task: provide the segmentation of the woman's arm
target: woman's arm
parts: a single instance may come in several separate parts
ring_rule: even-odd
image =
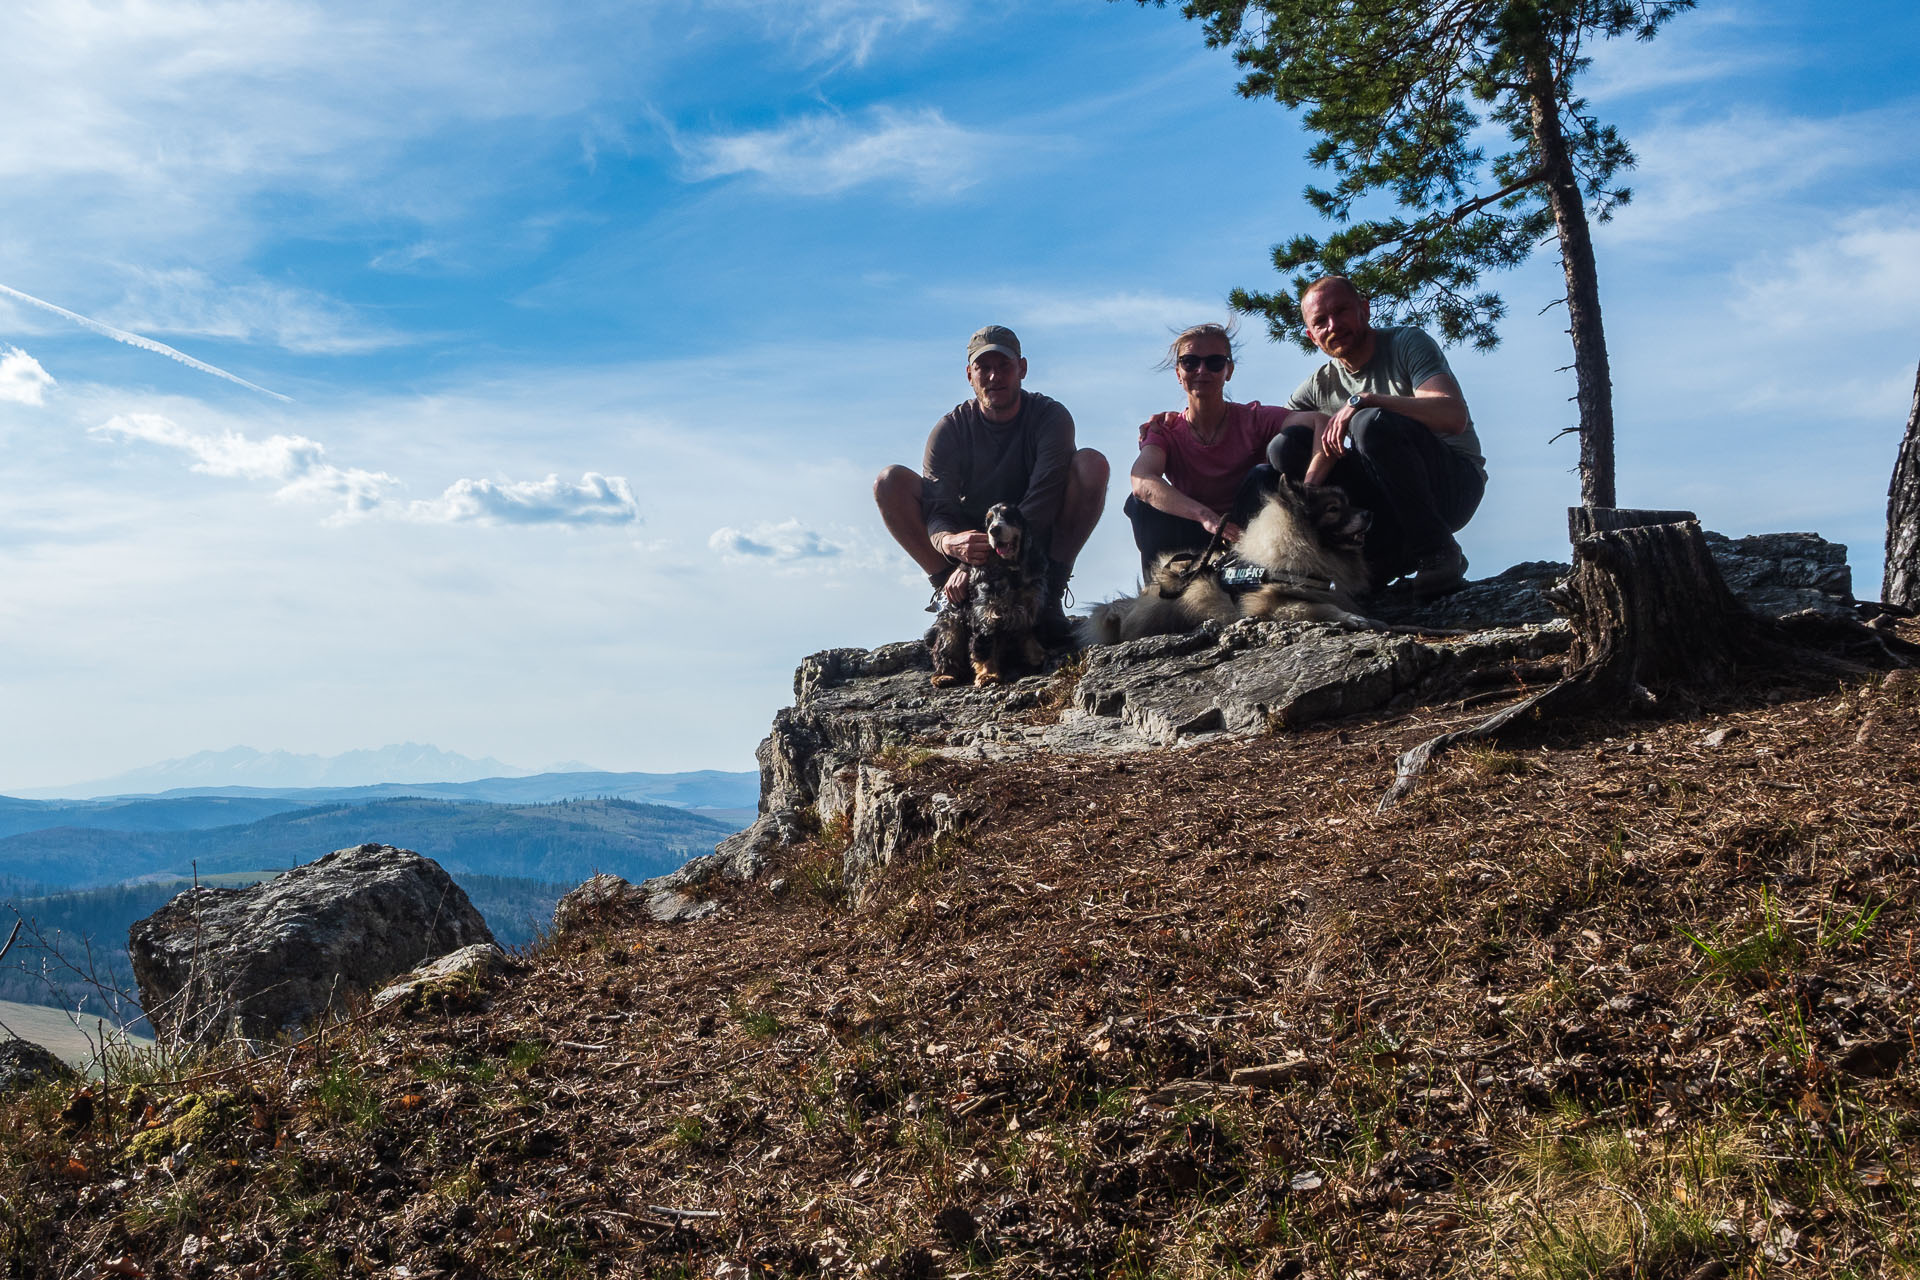
[[[1210,533],[1217,532],[1222,515],[1182,493],[1164,478],[1166,455],[1164,449],[1156,445],[1143,445],[1130,471],[1130,481],[1133,494],[1143,502],[1163,512],[1200,523]]]

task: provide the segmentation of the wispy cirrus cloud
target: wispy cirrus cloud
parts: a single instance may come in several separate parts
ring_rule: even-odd
[[[482,479],[462,479],[449,486],[438,499],[414,501],[407,507],[407,518],[433,523],[534,524],[632,524],[641,520],[637,503],[627,479],[587,471],[577,485],[551,474],[541,481],[504,482]]]
[[[1109,329],[1131,333],[1164,329],[1178,330],[1188,324],[1224,317],[1224,300],[1148,292],[1122,291],[1099,293],[1045,293],[1002,288],[974,296],[1016,324],[1047,328],[1074,329]]]
[[[1700,84],[1790,63],[1792,57],[1785,48],[1770,48],[1754,39],[1767,25],[1752,12],[1730,7],[1684,15],[1662,28],[1658,38],[1650,43],[1627,37],[1595,42],[1591,47],[1592,66],[1586,86],[1589,96],[1598,101],[1612,101],[1652,92],[1668,93],[1682,86]]]
[[[745,529],[728,526],[717,529],[709,536],[708,547],[729,564],[795,569],[842,561],[867,559],[860,537],[849,530],[838,530],[830,535],[806,526],[795,517],[779,522],[762,522]]]
[[[1920,217],[1908,210],[1887,208],[1861,211],[1845,218],[1832,235],[1797,247],[1783,257],[1741,272],[1742,295],[1736,300],[1736,311],[1747,321],[1781,331],[1829,328],[1833,322],[1832,307],[1844,300],[1847,331],[1910,329],[1920,318]]]
[[[608,97],[623,98],[659,59],[649,33],[662,5],[624,5],[550,9],[486,0],[426,0],[399,8],[349,0],[14,0],[0,17],[0,83],[8,86],[9,122],[0,132],[0,215],[11,260],[28,260],[73,296],[106,296],[117,261],[244,264],[256,248],[290,234],[311,243],[357,240],[372,217],[415,239],[424,229],[464,228],[471,212],[524,180],[510,165],[475,161],[509,129],[540,135],[570,129],[567,118]],[[340,340],[365,341],[368,325],[310,324],[278,298],[229,299],[251,334],[301,350],[335,350]],[[227,331],[206,329],[189,313],[180,332]],[[487,149],[468,146],[477,135],[492,139]]]
[[[367,323],[349,307],[312,291],[257,281],[234,285],[221,284],[195,269],[138,269],[125,299],[114,310],[127,328],[198,335],[244,342],[264,342],[299,354],[355,354],[399,345],[411,340],[402,334]]]
[[[0,348],[0,402],[5,402],[36,406],[44,404],[46,390],[56,384],[54,379],[31,355],[16,347]]]
[[[1640,163],[1628,176],[1636,196],[1615,220],[1596,230],[1596,236],[1614,242],[1679,239],[1708,217],[1752,217],[1770,215],[1782,204],[1845,174],[1886,170],[1916,156],[1910,109],[1880,109],[1822,117],[1782,114],[1762,109],[1741,109],[1710,119],[1677,119],[1646,130],[1633,140]]]
[[[954,25],[961,17],[962,5],[931,0],[724,0],[714,7],[759,15],[770,32],[784,33],[807,61],[841,61],[864,66],[883,39],[917,28],[944,29]]]
[[[583,61],[611,62],[621,43],[612,32],[644,22],[645,15],[609,15],[602,37],[570,51],[555,47],[553,15],[516,6],[426,2],[404,8],[298,0],[183,0],[161,5],[100,0],[18,0],[7,12],[8,41],[0,45],[0,71],[29,115],[0,136],[0,176],[33,178],[60,173],[92,173],[150,186],[202,179],[251,183],[300,172],[322,181],[338,177],[325,159],[361,147],[391,150],[393,137],[428,133],[450,119],[495,119],[521,113],[563,112],[584,100],[599,77],[583,76]]]
[[[785,192],[801,195],[830,195],[882,180],[902,182],[920,196],[967,189],[979,180],[981,163],[993,140],[988,134],[951,123],[939,109],[904,110],[877,105],[854,116],[823,112],[771,128],[693,137],[669,134],[689,179],[699,181],[740,174],[753,174]]]
[[[230,430],[217,433],[195,432],[158,413],[120,414],[92,429],[92,434],[105,439],[134,440],[184,452],[195,458],[191,470],[218,477],[267,481],[280,485],[276,495],[284,499],[336,498],[341,502],[340,516],[366,515],[382,506],[388,490],[400,483],[394,475],[355,468],[340,468],[326,461],[324,445],[300,435],[276,435],[258,440]]]

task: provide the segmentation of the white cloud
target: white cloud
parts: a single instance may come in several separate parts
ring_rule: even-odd
[[[947,28],[959,19],[958,6],[929,0],[727,0],[715,7],[761,14],[770,32],[786,33],[811,61],[845,61],[857,65],[865,65],[877,44],[884,38],[916,27]]]
[[[1596,228],[1596,236],[1611,241],[1679,240],[1707,219],[1753,218],[1768,215],[1779,202],[1846,173],[1896,166],[1915,149],[1909,114],[1879,110],[1820,119],[1744,109],[1707,121],[1672,121],[1643,131],[1631,141],[1640,163],[1625,176],[1636,197],[1614,222]]]
[[[1903,209],[1867,210],[1844,219],[1835,234],[1742,273],[1743,296],[1734,305],[1743,319],[1782,331],[1817,329],[1831,338],[1837,321],[1845,332],[1910,328],[1920,321],[1920,217]]]
[[[411,339],[364,323],[348,306],[310,291],[256,281],[238,285],[222,285],[195,269],[134,269],[135,282],[115,315],[126,328],[192,334],[245,342],[267,342],[293,352],[320,354],[351,354],[397,345]]]
[[[961,190],[979,181],[978,167],[992,140],[990,135],[954,125],[937,108],[909,111],[874,106],[856,118],[823,113],[768,129],[672,140],[690,179],[698,181],[737,174],[755,174],[793,195],[830,195],[879,180],[902,181],[922,195]]]
[[[31,355],[17,348],[7,347],[0,356],[0,401],[37,406],[44,404],[45,389],[56,385],[55,381]]]
[[[323,445],[302,436],[275,435],[260,441],[230,430],[215,434],[194,432],[159,414],[131,413],[116,416],[91,430],[96,436],[146,442],[191,454],[195,459],[192,470],[214,476],[267,481],[281,485],[276,495],[282,498],[335,498],[341,502],[340,516],[364,515],[382,506],[387,489],[400,483],[391,475],[354,468],[339,468],[325,461]]]
[[[828,535],[806,526],[797,518],[791,518],[781,522],[762,522],[746,529],[723,527],[712,532],[707,545],[727,563],[793,570],[830,563],[871,564],[874,557],[857,532],[838,528]]]
[[[627,479],[586,472],[579,484],[569,483],[550,473],[543,481],[503,482],[481,479],[462,479],[449,486],[437,500],[412,502],[407,509],[409,518],[431,523],[542,524],[626,524],[640,521],[638,506]]]
[[[390,492],[402,482],[390,473],[335,466],[326,460],[324,445],[305,436],[280,434],[258,439],[230,429],[216,432],[194,431],[159,413],[121,413],[91,430],[99,438],[138,441],[184,452],[194,459],[191,470],[213,476],[275,483],[280,499],[334,499],[341,503],[333,518],[342,520],[378,514],[423,524],[632,524],[641,518],[627,479],[587,471],[577,485],[551,475],[540,481],[506,482],[483,479],[457,479],[438,498],[401,503]]]

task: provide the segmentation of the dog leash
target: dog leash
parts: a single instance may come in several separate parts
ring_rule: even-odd
[[[1239,510],[1248,487],[1255,479],[1260,469],[1256,466],[1250,469],[1237,488],[1225,518],[1220,521],[1207,546],[1198,559],[1194,560],[1187,568],[1176,575],[1183,589],[1191,582],[1192,578],[1208,566],[1213,556],[1218,553],[1224,543],[1224,530],[1235,511]]]

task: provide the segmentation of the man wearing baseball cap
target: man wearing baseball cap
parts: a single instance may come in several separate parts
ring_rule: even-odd
[[[1057,400],[1022,388],[1028,366],[1013,330],[991,324],[976,331],[968,342],[966,375],[974,394],[940,419],[927,440],[921,472],[897,464],[884,469],[875,482],[875,498],[889,533],[928,574],[937,594],[956,604],[967,598],[966,566],[985,563],[993,553],[983,526],[986,510],[1001,501],[1017,505],[1048,554],[1049,613],[1043,621],[1043,639],[1063,643],[1069,634],[1060,601],[1075,560],[1096,525],[1104,505],[1109,473],[1108,461],[1095,449],[1076,449],[1072,416]]]

